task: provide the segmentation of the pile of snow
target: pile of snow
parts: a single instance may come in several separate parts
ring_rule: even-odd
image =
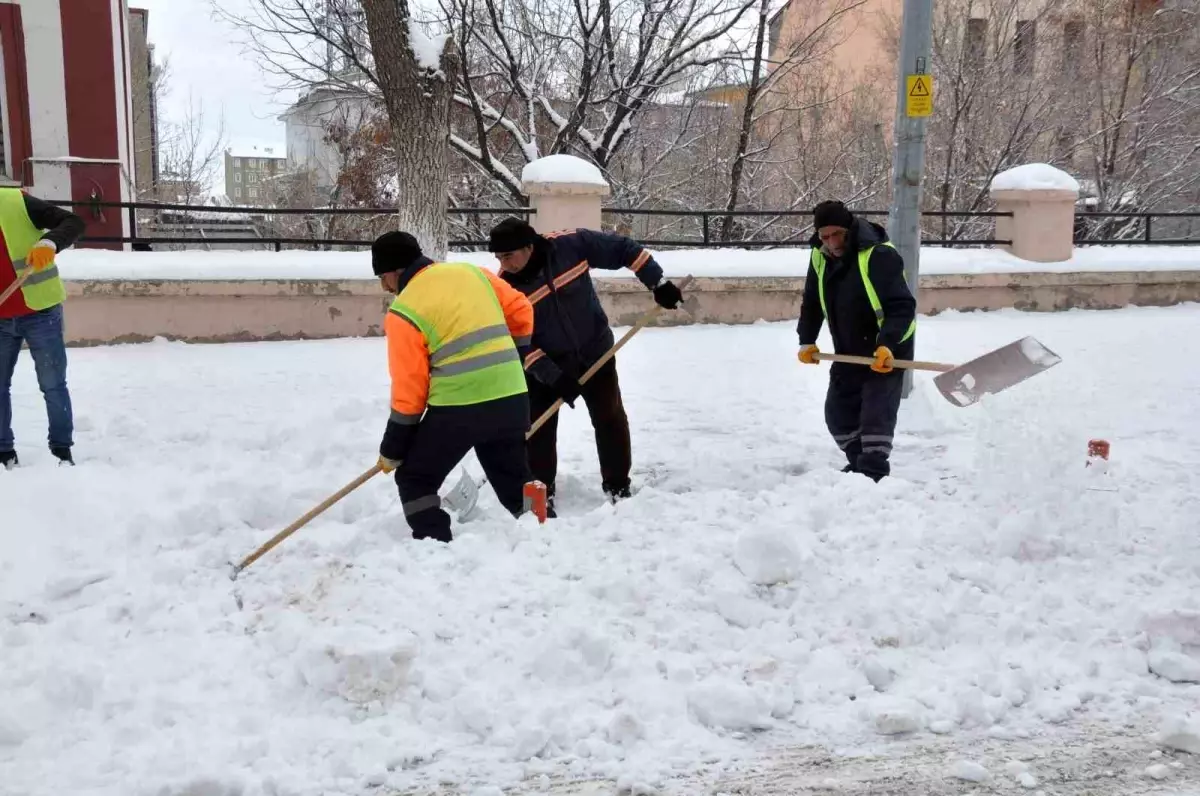
[[[609,186],[600,169],[593,164],[575,156],[564,154],[554,154],[537,159],[524,166],[521,177],[522,183],[576,183]]]
[[[1078,181],[1066,172],[1045,163],[1031,163],[1012,168],[998,174],[992,180],[990,187],[991,192],[1010,190],[1066,190],[1078,194],[1080,187]]]
[[[1159,742],[1166,747],[1196,755],[1200,755],[1200,715],[1188,716],[1177,715],[1168,717],[1159,734]]]
[[[1165,615],[1153,617],[1146,622],[1147,639],[1151,647],[1148,658],[1150,671],[1172,682],[1200,683],[1200,611],[1173,611]]]
[[[277,279],[322,280],[326,279],[374,281],[369,252],[254,251],[112,252],[97,250],[68,250],[58,256],[64,278],[71,280],[266,280]],[[1077,248],[1070,259],[1054,263],[1032,263],[1015,257],[999,249],[966,249],[922,248],[920,267],[921,275],[1105,272],[1184,271],[1200,270],[1200,245],[1194,246],[1116,246]],[[809,251],[804,248],[767,251],[736,249],[685,249],[652,252],[668,277],[676,279],[688,274],[698,277],[754,277],[803,278],[807,272]],[[461,262],[469,262],[496,272],[500,266],[492,254],[485,252],[453,252],[447,258]],[[590,273],[595,280],[631,280],[637,277],[627,269],[613,271],[594,269]]]
[[[936,423],[898,429],[893,477],[879,484],[839,470],[842,462],[822,420],[828,368],[797,365],[793,324],[643,330],[617,357],[634,446],[634,498],[612,507],[603,500],[588,412],[564,409],[559,431],[559,520],[548,526],[510,519],[485,487],[478,519],[456,526],[452,545],[411,541],[392,480],[376,477],[229,582],[229,567],[374,462],[389,395],[384,341],[373,339],[207,346],[159,343],[71,351],[79,467],[55,468],[45,447],[44,410],[29,357],[21,357],[14,380],[15,430],[23,467],[0,475],[0,790],[32,796],[158,794],[290,794],[422,792],[545,793],[564,779],[597,779],[643,793],[709,793],[703,779],[790,743],[868,753],[895,736],[909,746],[954,744],[955,775],[982,782],[974,760],[1015,793],[1030,779],[966,748],[987,737],[1032,738],[1053,745],[1057,733],[1099,726],[1200,753],[1195,711],[1200,687],[1151,672],[1148,657],[1171,639],[1184,652],[1200,601],[1200,499],[1199,371],[1177,365],[1200,358],[1196,306],[1104,312],[945,314],[922,319],[921,357],[958,362],[1030,333],[1064,357],[1059,366],[966,410],[944,405]],[[1090,437],[1112,441],[1112,468],[1098,476],[1083,466]]]
[[[956,779],[978,783],[983,783],[991,780],[991,774],[985,767],[978,763],[968,760],[956,760],[949,768],[948,775]]]

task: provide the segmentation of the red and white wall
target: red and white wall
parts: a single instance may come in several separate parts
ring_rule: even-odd
[[[128,213],[116,208],[96,209],[84,203],[93,198],[102,201],[132,201],[133,191],[133,133],[127,22],[127,0],[0,0],[0,46],[3,68],[4,171],[10,181],[23,184],[30,193],[41,198],[81,202],[73,209],[88,221],[88,236],[129,236]],[[105,248],[121,248],[121,244],[109,244]]]

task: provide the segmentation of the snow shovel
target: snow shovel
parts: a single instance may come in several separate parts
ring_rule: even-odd
[[[941,393],[951,404],[964,408],[975,403],[984,395],[999,393],[1061,362],[1061,358],[1032,337],[1025,337],[959,365],[923,361],[893,360],[893,367],[940,372],[933,381]],[[873,357],[817,353],[815,359],[867,365],[874,363]]]
[[[338,502],[381,471],[380,465],[376,464],[268,541],[238,564],[233,566],[230,576],[230,580],[236,580],[241,572],[292,534]],[[468,474],[464,468],[457,483],[443,500],[443,505],[457,513],[460,521],[474,510],[478,500],[479,488],[486,480],[475,482]]]
[[[373,467],[361,474],[344,487],[304,515],[268,541],[247,557],[239,564],[233,566],[230,576],[230,580],[236,580],[240,573],[296,531],[304,526],[383,470],[378,462]]]
[[[475,481],[463,467],[457,484],[442,498],[442,506],[456,513],[459,521],[462,522],[471,515],[477,505],[480,489],[487,481],[486,474],[481,480]]]
[[[662,311],[662,307],[657,304],[643,314],[631,329],[578,379],[581,385],[585,383],[592,377],[639,331],[644,328]],[[564,405],[562,399],[557,399],[532,425],[526,436],[527,441]],[[693,276],[687,275],[678,282],[677,286],[681,291],[693,281]]]

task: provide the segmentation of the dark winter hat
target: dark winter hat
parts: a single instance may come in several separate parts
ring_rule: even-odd
[[[495,253],[511,252],[534,244],[539,236],[530,224],[514,217],[510,217],[503,220],[492,228],[489,238],[489,251]]]
[[[419,243],[411,234],[401,231],[390,231],[378,237],[372,244],[372,267],[375,275],[380,276],[386,273],[403,270],[423,255]]]
[[[832,226],[849,229],[853,225],[854,217],[841,201],[827,200],[818,204],[813,211],[814,217],[814,225],[817,230],[823,227]]]

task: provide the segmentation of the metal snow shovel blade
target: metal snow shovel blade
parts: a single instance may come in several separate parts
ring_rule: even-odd
[[[935,362],[893,359],[893,367],[940,372],[933,380],[941,394],[950,402],[962,408],[976,402],[984,395],[998,393],[1024,380],[1061,362],[1061,358],[1032,337],[1026,337],[957,366]],[[816,360],[872,365],[874,358],[864,356],[816,353]]]
[[[464,521],[474,510],[478,501],[480,487],[486,481],[486,477],[477,483],[467,472],[463,467],[458,481],[448,494],[442,498],[442,506],[456,513],[460,522]]]
[[[945,398],[956,406],[964,407],[977,402],[983,395],[998,393],[1058,364],[1063,360],[1030,335],[944,372],[934,378],[934,383]]]

